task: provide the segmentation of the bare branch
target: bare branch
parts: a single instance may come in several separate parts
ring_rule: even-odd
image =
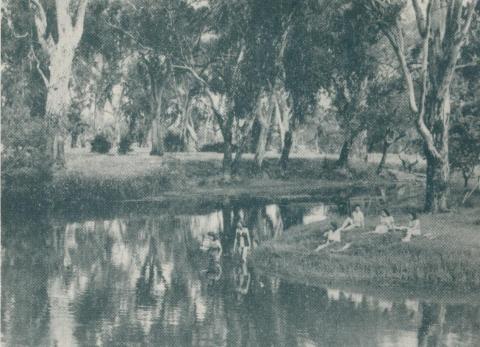
[[[480,66],[480,62],[478,61],[472,61],[474,62],[464,63],[466,64],[457,65],[455,69],[457,70],[470,67],[478,67]]]
[[[35,61],[37,70],[39,73],[46,88],[47,87],[48,89],[49,84],[49,80],[46,76],[42,69],[41,70],[40,62],[34,51],[33,47],[31,47],[31,54]]]
[[[462,28],[456,34],[454,38],[453,37],[454,43],[450,50],[450,53],[447,59],[447,63],[445,67],[443,76],[440,81],[439,86],[437,90],[437,98],[441,98],[448,90],[454,75],[456,68],[456,64],[459,58],[461,49],[465,43],[470,27],[475,10],[476,1],[471,1],[468,6],[467,12],[467,16],[464,24]]]
[[[152,51],[154,50],[150,47],[145,46],[141,43],[139,39],[134,36],[134,35],[118,26],[110,22],[105,18],[104,19],[105,23],[109,26],[119,31],[123,34],[127,36],[137,44],[143,49],[148,51]]]
[[[73,36],[76,43],[77,45],[80,40],[82,36],[83,32],[84,25],[84,21],[88,0],[79,0],[78,10],[77,11],[75,20],[75,24],[73,28]]]
[[[221,131],[223,135],[224,134],[226,129],[225,128],[225,122],[224,117],[220,111],[215,105],[213,98],[213,94],[207,87],[206,89],[206,93],[209,99],[211,108],[213,112]]]
[[[407,87],[409,99],[409,104],[410,108],[414,113],[418,113],[418,107],[416,102],[415,93],[415,89],[411,72],[407,64],[405,54],[403,34],[400,27],[400,23],[397,21],[395,27],[397,33],[396,38],[393,33],[388,30],[383,30],[392,47],[396,55],[400,65]]]
[[[47,19],[46,14],[44,8],[38,0],[30,0],[32,5],[34,5],[35,9],[35,25],[37,32],[37,36],[40,44],[44,50],[50,53],[53,47],[53,40],[50,34],[46,39]]]
[[[6,17],[8,26],[12,32],[14,37],[18,39],[24,38],[28,36],[29,34],[30,33],[26,32],[23,34],[17,34],[14,27],[11,16],[10,14],[3,14],[3,17]]]
[[[177,69],[186,70],[190,72],[197,80],[203,84],[203,85],[208,86],[208,82],[207,82],[200,76],[197,73],[194,69],[188,66],[178,65],[172,64],[171,67]]]
[[[423,39],[426,35],[426,22],[420,3],[419,5],[419,0],[412,0],[412,2],[416,18],[417,27],[420,35]],[[429,2],[428,7],[432,4]]]

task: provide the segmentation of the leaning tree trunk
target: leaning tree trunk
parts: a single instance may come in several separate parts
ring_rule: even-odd
[[[388,153],[389,143],[387,139],[384,139],[383,143],[382,152],[382,156],[378,166],[376,170],[376,173],[379,174],[382,172],[385,165]]]

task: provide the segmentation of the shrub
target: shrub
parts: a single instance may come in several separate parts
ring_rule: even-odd
[[[173,132],[168,132],[165,138],[164,143],[167,152],[179,152],[183,151],[185,147],[184,142],[181,136],[180,135]]]
[[[132,139],[132,138],[129,134],[125,134],[124,136],[123,134],[118,145],[118,153],[123,155],[133,150],[132,149],[131,147],[133,142]]]
[[[224,143],[222,142],[219,142],[215,143],[211,143],[203,145],[200,149],[201,152],[208,152],[223,153],[224,151]],[[234,152],[237,150],[238,146],[235,144],[233,144],[232,147],[232,152]]]
[[[8,107],[5,107],[2,116],[2,168],[1,172],[2,184],[2,198],[10,204],[15,203],[33,202],[38,203],[45,201],[46,192],[52,180],[53,174],[52,167],[52,163],[46,153],[46,132],[41,118],[31,117],[28,112],[21,109],[14,111]]]
[[[108,137],[105,134],[101,133],[102,134],[97,134],[91,142],[91,152],[99,153],[104,154],[109,152],[112,146],[112,144]]]

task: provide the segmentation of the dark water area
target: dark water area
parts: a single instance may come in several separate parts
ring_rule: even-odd
[[[262,204],[251,202],[245,204],[221,203],[205,206],[183,204],[158,207],[133,206],[72,215],[4,215],[2,223],[2,272],[1,341],[4,346],[356,346],[480,346],[480,298],[475,299],[475,292],[466,299],[452,295],[446,300],[413,293],[390,293],[385,289],[379,294],[372,294],[360,288],[342,288],[294,283],[258,273],[240,261],[233,253],[236,223],[242,217],[251,232],[252,246],[281,236],[289,226],[324,221],[333,214],[345,214],[345,206],[310,201],[305,203]],[[204,248],[205,236],[209,233],[219,234],[223,252],[220,262],[212,262]]]

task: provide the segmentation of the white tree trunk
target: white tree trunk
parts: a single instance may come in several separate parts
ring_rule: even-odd
[[[30,0],[35,12],[35,24],[38,39],[43,49],[47,54],[50,60],[49,67],[50,75],[48,79],[39,67],[39,71],[47,87],[46,113],[45,118],[47,130],[47,156],[57,165],[64,166],[65,162],[64,153],[65,117],[71,102],[69,86],[72,70],[72,65],[75,52],[83,33],[84,19],[88,0],[78,0],[75,15],[71,16],[70,11],[73,0],[56,0],[55,3],[58,38],[56,43],[51,34],[47,34],[47,18],[45,10],[38,0]]]

